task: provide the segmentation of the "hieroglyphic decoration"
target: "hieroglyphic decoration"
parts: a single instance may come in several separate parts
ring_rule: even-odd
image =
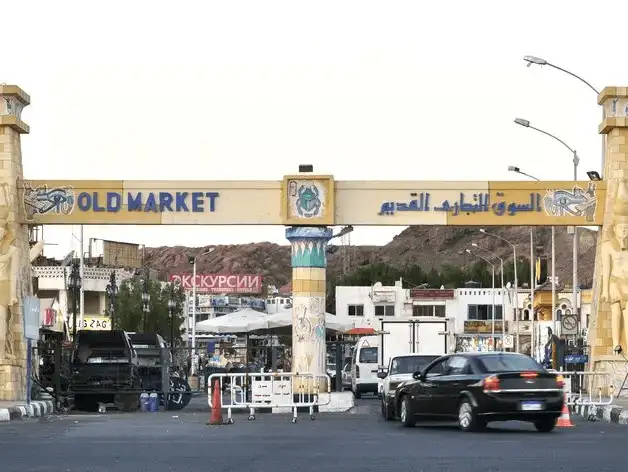
[[[544,205],[546,213],[551,216],[572,216],[585,217],[586,222],[594,222],[595,218],[595,214],[598,204],[596,193],[596,186],[595,182],[590,182],[586,190],[576,186],[571,190],[564,189],[552,190],[548,190],[544,198]]]
[[[16,96],[3,96],[0,100],[0,115],[10,115],[15,116],[19,121],[21,118],[21,113],[24,107],[24,105],[20,99]]]
[[[601,297],[602,301],[610,303],[611,311],[611,332],[614,352],[618,354],[623,350],[628,349],[628,182],[624,181],[619,184],[612,209],[612,224],[602,236],[602,244],[601,248],[602,264]],[[622,346],[622,323],[623,325],[623,344]]]
[[[318,218],[324,215],[326,209],[325,205],[326,197],[326,187],[317,181],[311,180],[290,180],[288,183],[288,200],[290,208],[292,214],[304,219]]]
[[[293,296],[293,372],[324,373],[325,369],[325,298],[321,296]]]
[[[3,185],[0,194],[0,339],[4,338],[4,342],[0,342],[0,357],[12,359],[15,355],[14,350],[14,325],[17,324],[15,317],[19,316],[18,285],[21,273],[18,257],[19,253],[14,244],[15,236],[9,227],[10,203],[7,186]]]
[[[48,186],[41,186],[36,188],[28,187],[24,189],[23,202],[27,221],[32,221],[39,215],[53,214],[64,215],[68,215],[72,213],[76,201],[74,188],[67,186],[48,189]]]

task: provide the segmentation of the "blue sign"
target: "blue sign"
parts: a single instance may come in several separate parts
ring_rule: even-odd
[[[579,355],[569,354],[571,355],[566,355],[564,359],[565,364],[584,364],[588,363],[588,356],[586,355]]]
[[[162,192],[126,192],[126,211],[151,212],[190,212],[199,213],[216,211],[216,204],[219,197],[219,192]],[[96,192],[80,192],[76,198],[76,204],[79,210],[85,212],[100,212],[117,213],[123,209],[123,193],[117,192],[107,192],[103,194]]]
[[[469,199],[462,191],[458,201],[450,202],[446,200],[442,202],[437,206],[432,207],[430,199],[431,197],[430,193],[424,192],[419,193],[410,193],[411,199],[406,202],[396,202],[390,201],[382,203],[380,208],[379,215],[393,215],[400,212],[428,212],[433,211],[450,213],[453,217],[463,213],[470,214],[492,212],[497,216],[501,216],[505,215],[512,216],[522,212],[539,212],[543,211],[541,195],[538,193],[530,193],[530,197],[529,201],[522,203],[502,201],[494,202],[490,202],[490,193],[475,193]],[[503,193],[497,192],[496,197],[504,197]]]

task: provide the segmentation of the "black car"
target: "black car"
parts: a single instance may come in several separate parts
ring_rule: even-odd
[[[413,374],[413,379],[402,383],[395,392],[395,412],[405,427],[412,427],[420,419],[439,420],[457,420],[460,428],[465,431],[479,431],[486,427],[488,422],[518,420],[533,423],[539,432],[549,432],[553,430],[562,411],[564,403],[563,380],[562,376],[547,371],[530,357],[521,354],[502,352],[484,352],[480,353],[459,353],[440,357],[421,371]]]

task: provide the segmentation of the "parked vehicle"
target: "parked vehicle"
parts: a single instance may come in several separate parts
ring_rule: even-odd
[[[351,366],[352,368],[351,362],[347,362],[344,366],[342,372],[342,386],[343,390],[347,389],[351,389]]]
[[[182,378],[169,370],[172,362],[172,356],[164,340],[160,335],[153,333],[127,333],[138,358],[138,371],[140,378],[140,389],[149,392],[158,392],[160,404],[164,405],[164,396],[162,385],[163,379],[167,378],[169,383],[168,410],[179,410],[185,408],[191,400],[191,386]]]
[[[351,378],[351,389],[354,394],[355,398],[359,399],[363,393],[369,393],[377,394],[378,384],[377,374],[379,338],[378,336],[366,336],[358,339],[354,348],[354,352],[352,357]]]
[[[140,386],[139,365],[137,355],[127,334],[123,331],[97,331],[81,330],[77,332],[75,346],[71,361],[71,369],[70,388],[74,396],[74,407],[81,410],[95,410],[99,403],[113,403],[120,409],[126,411],[133,411],[139,408],[139,390]]]
[[[430,355],[444,355],[450,352],[449,348],[447,326],[447,319],[435,317],[413,317],[412,319],[402,320],[381,320],[381,327],[379,359],[379,364],[382,368],[387,367],[393,357],[404,355],[411,353]]]
[[[422,371],[413,374],[413,379],[398,385],[395,394],[395,411],[404,426],[411,427],[420,419],[441,420],[457,420],[462,431],[478,431],[484,429],[489,422],[519,420],[533,423],[539,432],[549,432],[553,430],[564,406],[564,379],[560,375],[547,371],[530,357],[521,354],[502,352],[480,352],[476,353],[461,353],[440,357]]]
[[[395,419],[395,410],[394,406],[395,398],[395,394],[397,387],[405,381],[412,380],[414,372],[419,372],[426,368],[429,364],[440,357],[440,355],[406,354],[407,355],[398,356],[391,358],[388,366],[379,371],[377,375],[380,380],[380,387],[381,409],[383,417],[387,420],[391,420]]]

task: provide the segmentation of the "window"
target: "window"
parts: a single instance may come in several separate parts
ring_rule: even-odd
[[[365,347],[360,349],[359,358],[359,363],[377,363],[378,359],[378,347]]]
[[[391,375],[412,373],[421,371],[440,356],[405,356],[399,357],[393,359],[390,372]]]
[[[394,305],[375,305],[375,317],[391,316],[395,316],[395,309]]]
[[[443,375],[447,367],[447,363],[449,359],[450,358],[447,358],[440,361],[437,361],[437,363],[432,365],[426,373],[426,377],[429,378]]]
[[[535,371],[539,372],[543,370],[541,366],[534,360],[528,356],[504,353],[497,354],[485,355],[478,357],[478,362],[482,368],[486,373],[512,372],[527,371]]]
[[[347,309],[348,311],[348,316],[356,316],[363,317],[364,315],[364,305],[348,305]]]
[[[413,316],[419,316],[423,317],[424,316],[428,316],[445,317],[445,305],[413,305]]]
[[[492,305],[468,305],[468,320],[483,320],[485,321],[492,320]],[[495,320],[502,320],[502,305],[495,305]]]
[[[450,359],[447,365],[448,369],[447,370],[447,375],[462,375],[470,373],[470,367],[467,359],[463,357],[459,356],[455,356]]]

